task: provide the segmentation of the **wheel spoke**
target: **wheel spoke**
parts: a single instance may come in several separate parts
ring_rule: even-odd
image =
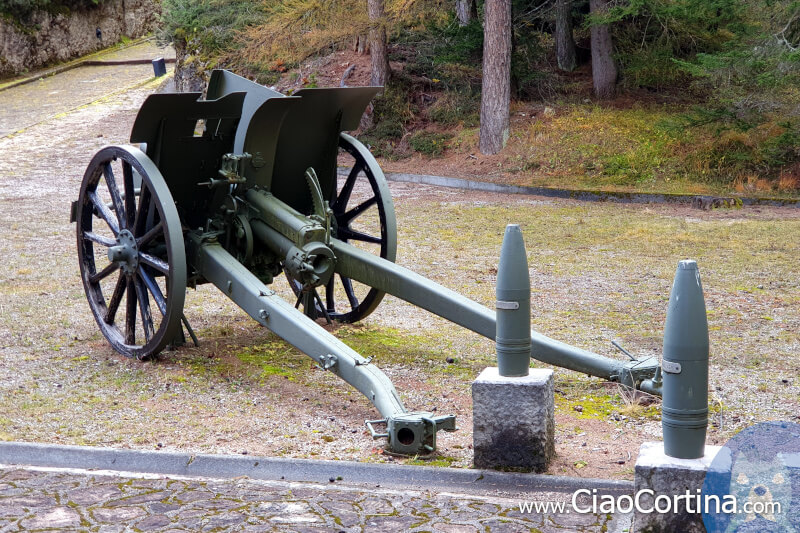
[[[126,161],[122,161],[123,170],[124,196],[126,220],[126,227],[131,229],[134,225],[135,219],[136,206],[135,191],[134,187],[132,167],[130,163]]]
[[[137,310],[137,304],[136,291],[133,280],[129,277],[127,277],[126,318],[126,324],[125,343],[129,345],[135,344],[135,326]]]
[[[381,238],[369,235],[362,232],[345,227],[345,228],[340,227],[338,230],[338,238],[346,241],[349,240],[353,240],[372,243],[377,244],[382,244]]]
[[[340,278],[349,302],[352,309],[355,309],[359,304],[354,291],[351,279],[346,277],[340,276]]]
[[[90,274],[89,281],[92,283],[96,283],[109,275],[119,269],[120,264],[115,262],[109,264],[102,270],[91,275]]]
[[[166,275],[169,275],[169,265],[165,262],[149,254],[141,252],[139,254],[139,261],[150,267],[155,269]]]
[[[124,273],[120,272],[115,288],[109,301],[104,319],[105,323],[110,324],[114,323],[115,316],[124,293],[126,286],[126,277]]]
[[[159,353],[174,339],[175,332],[180,331],[185,293],[187,266],[177,206],[161,172],[139,151],[128,146],[107,146],[96,153],[83,175],[78,207],[74,214],[77,224],[76,231],[79,265],[86,295],[101,331],[114,349],[125,356],[143,358]],[[106,252],[116,261],[106,260]]]
[[[143,181],[141,188],[140,200],[134,223],[134,236],[140,235],[144,234],[146,222],[150,208],[151,200],[151,194],[149,189]]]
[[[111,198],[112,202],[117,218],[122,229],[127,228],[127,220],[125,214],[125,209],[123,203],[110,162],[108,162],[103,165],[103,172]]]
[[[89,231],[85,231],[83,234],[85,240],[88,240],[106,247],[114,246],[117,242],[115,240],[105,237]]]
[[[335,312],[335,304],[334,285],[334,281],[335,275],[331,275],[331,277],[326,286],[326,302],[327,312],[331,313]]]
[[[353,220],[359,216],[365,211],[377,203],[378,199],[376,195],[368,200],[360,204],[356,207],[349,211],[343,214],[338,220],[339,224],[343,225],[347,225]]]
[[[137,239],[137,245],[140,249],[150,242],[154,238],[162,232],[163,226],[163,222],[161,221],[141,237]]]
[[[356,161],[343,186],[342,190],[331,207],[334,212],[343,212],[349,201],[358,175],[361,169],[360,163]]]
[[[107,224],[115,236],[120,232],[119,223],[105,204],[99,197],[96,191],[89,191],[88,194],[90,200],[96,211]]]
[[[138,270],[138,274],[152,295],[161,314],[166,316],[166,301],[160,288],[151,275],[143,268]]]
[[[154,334],[154,327],[146,288],[140,280],[134,278],[133,282],[135,286],[142,324],[142,328],[145,336],[145,342],[149,342]]]
[[[323,304],[322,300],[316,288],[312,289],[314,298],[312,301],[315,308],[319,310],[326,320],[327,324],[331,324],[332,322],[331,318],[327,310]]]

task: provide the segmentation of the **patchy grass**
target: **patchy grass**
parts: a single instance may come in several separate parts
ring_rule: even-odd
[[[279,339],[267,343],[246,347],[235,354],[237,359],[250,367],[255,367],[259,373],[258,377],[262,380],[270,376],[280,376],[292,379],[301,365],[298,355],[302,355]]]
[[[346,344],[355,351],[368,358],[372,357],[387,364],[400,365],[415,365],[429,356],[431,345],[421,336],[412,334],[393,328],[380,328],[367,324],[348,324],[337,327],[335,334]]]
[[[796,219],[782,220],[759,220],[736,217],[734,212],[722,213],[723,219],[705,219],[654,213],[643,216],[637,210],[617,206],[601,207],[603,214],[598,216],[598,207],[583,204],[561,206],[543,205],[520,208],[489,205],[472,206],[456,203],[437,207],[438,216],[447,218],[449,223],[408,229],[409,238],[438,243],[446,248],[442,252],[457,255],[463,246],[463,235],[469,231],[471,245],[479,249],[499,249],[498,231],[509,221],[520,224],[525,237],[530,263],[535,266],[543,249],[564,257],[547,269],[562,274],[576,273],[601,261],[611,252],[616,256],[636,256],[639,269],[669,279],[674,272],[673,258],[690,255],[713,272],[721,271],[730,276],[717,288],[732,293],[762,291],[764,286],[749,275],[755,270],[762,273],[771,268],[791,269],[800,251],[800,241],[794,238],[800,230],[800,222]],[[626,312],[608,311],[607,320],[622,325],[632,318],[632,309]],[[770,250],[769,254],[756,253],[756,249]],[[715,260],[720,257],[726,258],[721,263]]]
[[[673,156],[685,145],[690,145],[691,139],[682,139],[659,124],[671,115],[668,111],[636,108],[630,109],[616,109],[597,106],[573,105],[562,108],[552,117],[536,118],[515,135],[520,149],[524,146],[530,149],[527,162],[533,159],[544,173],[549,173],[552,179],[560,181],[576,180],[589,187],[618,186],[646,186],[659,181],[680,178],[680,161],[673,161]]]
[[[556,395],[556,409],[578,420],[606,420],[612,422],[620,422],[628,419],[639,420],[660,420],[660,407],[657,402],[646,406],[630,401],[622,394],[618,392],[610,393],[596,387],[587,387],[585,382],[576,388],[584,390],[580,392],[575,390],[575,380],[561,380],[558,385],[563,393]]]
[[[797,133],[778,124],[778,119],[761,127],[743,132],[716,132],[710,127],[682,127],[686,111],[684,105],[632,104],[624,100],[603,106],[593,103],[560,102],[547,105],[517,102],[512,105],[511,134],[506,147],[496,156],[483,156],[478,149],[479,129],[469,121],[448,119],[449,110],[457,110],[463,117],[466,104],[453,104],[445,91],[431,107],[430,114],[441,113],[441,124],[449,125],[452,136],[445,150],[423,152],[437,158],[434,162],[419,157],[408,161],[386,161],[387,170],[443,175],[518,185],[606,191],[797,197],[800,193],[800,166],[775,167],[774,154],[791,149]]]

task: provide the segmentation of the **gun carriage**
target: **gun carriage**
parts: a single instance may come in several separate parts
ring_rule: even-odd
[[[205,99],[200,93],[153,94],[142,104],[132,129],[131,145],[106,147],[97,152],[87,167],[77,201],[73,203],[72,220],[77,223],[77,244],[80,270],[88,302],[100,329],[114,349],[128,357],[145,358],[184,340],[184,329],[197,342],[183,311],[186,288],[211,282],[256,320],[367,396],[383,418],[365,422],[373,438],[386,437],[391,450],[407,455],[435,450],[437,430],[456,430],[455,416],[407,410],[390,380],[370,361],[348,347],[314,320],[320,318],[354,323],[372,313],[387,292],[494,340],[496,331],[495,312],[394,263],[398,240],[394,208],[384,174],[366,147],[344,131],[356,130],[363,111],[380,87],[303,89],[288,97],[224,70],[213,71]],[[659,367],[656,359],[617,361],[531,332],[531,356],[540,361],[660,393]],[[268,286],[283,273],[298,299],[295,305],[282,299]],[[351,161],[343,179],[338,179],[337,156],[343,152]],[[359,223],[369,215],[373,222],[371,230]]]

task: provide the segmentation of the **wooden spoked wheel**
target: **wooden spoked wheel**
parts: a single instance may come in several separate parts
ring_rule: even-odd
[[[76,210],[78,259],[84,287],[89,304],[100,330],[116,351],[128,357],[142,358],[157,354],[179,335],[186,287],[186,259],[180,219],[168,187],[156,166],[141,150],[132,146],[109,146],[100,150],[92,159],[84,175]]]
[[[339,140],[339,162],[350,168],[345,179],[340,181],[333,190],[329,202],[334,215],[332,233],[335,238],[363,249],[390,261],[395,261],[397,244],[397,232],[394,208],[386,179],[376,160],[365,146],[350,135],[342,133]],[[315,297],[316,305],[315,314],[322,317],[326,314],[336,321],[351,323],[361,320],[377,308],[385,293],[335,273],[326,285],[318,289],[320,293]],[[298,297],[303,289],[300,283],[286,274],[292,288]]]

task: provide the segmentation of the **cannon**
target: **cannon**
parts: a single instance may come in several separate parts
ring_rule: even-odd
[[[435,450],[437,430],[455,431],[455,416],[407,410],[390,380],[371,361],[347,347],[317,321],[357,322],[373,312],[387,292],[494,340],[496,331],[495,312],[394,263],[398,241],[395,214],[386,178],[368,149],[345,131],[355,130],[366,107],[381,88],[371,87],[301,89],[289,97],[227,71],[214,70],[204,99],[200,93],[154,94],[145,100],[134,122],[129,145],[104,147],[93,156],[85,172],[77,201],[72,203],[71,220],[76,223],[79,267],[89,306],[101,331],[113,348],[127,357],[146,358],[195,336],[183,311],[186,288],[211,282],[258,322],[363,393],[380,413],[381,419],[365,421],[372,438],[387,438],[389,449],[400,454],[422,454]],[[657,393],[661,392],[657,359],[614,360],[531,332],[531,356],[540,361]],[[297,299],[293,305],[268,287],[280,274],[286,277]]]

